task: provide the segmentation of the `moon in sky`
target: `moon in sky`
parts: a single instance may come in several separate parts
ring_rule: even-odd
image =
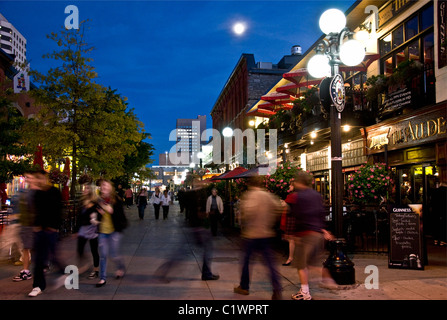
[[[233,24],[233,32],[237,35],[242,35],[246,30],[246,25],[244,23],[240,22]]]

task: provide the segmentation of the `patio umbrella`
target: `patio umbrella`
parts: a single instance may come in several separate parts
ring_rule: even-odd
[[[43,168],[43,157],[42,148],[39,144],[39,146],[37,146],[37,149],[34,155],[33,166],[39,166],[42,170]]]

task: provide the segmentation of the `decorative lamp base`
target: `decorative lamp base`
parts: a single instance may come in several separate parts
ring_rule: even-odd
[[[350,285],[355,284],[355,271],[354,264],[348,257],[344,252],[346,244],[345,240],[340,238],[334,240],[329,243],[330,255],[322,265],[329,270],[329,272],[334,280],[338,285]]]

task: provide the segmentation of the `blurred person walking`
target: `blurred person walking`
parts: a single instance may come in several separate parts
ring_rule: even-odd
[[[249,272],[250,258],[255,251],[262,253],[270,273],[271,282],[273,289],[272,300],[279,300],[282,298],[281,287],[277,270],[275,264],[271,243],[276,234],[274,228],[280,218],[281,210],[281,206],[279,200],[271,193],[262,188],[263,184],[263,179],[260,175],[256,177],[251,177],[248,181],[248,190],[242,197],[240,201],[241,221],[241,235],[244,240],[244,255],[242,267],[242,272],[239,286],[234,288],[234,292],[239,294],[248,295],[249,293],[250,277]]]
[[[153,204],[154,209],[155,219],[158,220],[160,211],[161,201],[162,193],[161,195],[159,187],[156,187],[154,193],[152,194],[150,202]]]
[[[31,258],[31,251],[34,245],[34,234],[33,229],[35,222],[35,201],[34,199],[36,191],[39,188],[33,172],[29,171],[25,173],[25,180],[28,185],[28,189],[21,190],[18,197],[18,201],[14,206],[14,211],[18,216],[18,233],[20,237],[20,246],[22,250],[21,256],[23,267],[19,274],[13,278],[13,281],[17,282],[25,280],[30,280],[32,277],[30,270]]]
[[[96,285],[96,287],[101,287],[106,284],[107,274],[107,260],[109,256],[114,262],[116,266],[116,278],[119,279],[124,275],[125,266],[123,260],[120,255],[120,244],[123,230],[127,227],[127,220],[121,202],[116,198],[116,194],[113,186],[111,182],[107,180],[102,180],[100,183],[100,196],[98,209],[99,230],[99,242],[100,264],[100,280]]]
[[[163,212],[163,220],[165,220],[168,218],[169,208],[171,201],[171,197],[168,192],[168,190],[164,190],[163,194],[161,197],[161,204]]]
[[[138,208],[139,219],[142,220],[144,219],[145,210],[148,202],[148,194],[146,188],[142,188],[138,194],[137,198]]]
[[[189,212],[188,225],[192,231],[192,234],[196,244],[203,249],[202,259],[201,278],[204,281],[219,279],[219,275],[212,273],[211,267],[211,263],[213,251],[213,244],[211,234],[204,226],[206,223],[206,214],[205,210],[206,204],[206,190],[200,181],[195,179],[193,182],[193,189],[186,190],[184,194],[185,204],[185,208]],[[174,258],[170,259],[159,267],[155,273],[163,280],[166,280],[166,277],[171,269],[183,258],[185,253],[184,247],[180,246],[174,253]]]
[[[64,267],[60,261],[57,251],[57,243],[59,239],[59,230],[62,220],[62,196],[59,190],[50,184],[47,172],[42,170],[35,173],[35,176],[38,189],[35,193],[34,198],[35,208],[34,231],[34,272],[33,289],[29,294],[30,297],[34,297],[40,294],[45,290],[47,285],[44,270],[49,260],[55,268],[56,273],[64,275]]]
[[[217,195],[217,189],[213,188],[211,192],[213,193],[208,197],[206,205],[206,213],[210,220],[211,232],[213,236],[217,235],[218,222],[224,211],[223,201],[222,201],[221,197]]]
[[[281,220],[280,228],[283,233],[282,238],[288,242],[288,258],[284,264],[283,262],[283,266],[290,266],[294,258],[295,246],[295,242],[293,237],[290,233],[294,226],[295,222],[294,216],[290,214],[290,206],[293,201],[294,197],[293,191],[294,191],[293,183],[289,187],[288,194],[284,202],[284,206],[282,215]]]
[[[312,188],[312,175],[304,171],[300,171],[294,178],[293,184],[295,191],[290,202],[291,209],[290,214],[295,220],[294,225],[288,225],[289,229],[288,233],[292,234],[296,244],[296,263],[301,284],[301,288],[296,294],[292,295],[292,299],[297,300],[312,300],[309,288],[309,269],[317,264],[321,266],[324,260],[321,256],[324,248],[324,241],[334,238],[325,228],[325,214],[322,196]],[[329,286],[336,286],[335,282],[331,277],[327,268],[316,267],[322,270],[323,283],[325,283]]]
[[[85,246],[88,241],[93,260],[93,270],[87,278],[92,279],[98,278],[99,274],[99,268],[98,235],[98,227],[99,223],[98,218],[98,214],[99,198],[96,192],[96,187],[91,184],[83,184],[83,191],[81,199],[81,205],[78,213],[78,217],[75,232],[75,236],[77,236],[77,252],[79,261],[81,266],[84,259],[84,252]]]
[[[124,194],[125,198],[125,202],[127,207],[128,208],[133,205],[133,193],[131,187],[127,188]]]

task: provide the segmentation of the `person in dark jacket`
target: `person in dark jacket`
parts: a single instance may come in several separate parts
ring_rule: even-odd
[[[35,177],[38,188],[35,193],[34,198],[35,217],[34,224],[34,255],[35,259],[34,264],[34,272],[33,289],[29,294],[30,297],[34,297],[42,293],[46,287],[46,282],[44,270],[49,259],[50,259],[57,272],[64,275],[64,268],[59,259],[56,249],[59,234],[59,230],[62,220],[62,197],[59,190],[50,184],[47,172],[43,171],[36,172]]]
[[[146,188],[142,188],[137,197],[138,209],[139,219],[142,220],[144,219],[144,212],[148,203],[148,194]]]
[[[123,231],[127,226],[127,221],[122,204],[116,197],[116,193],[111,182],[107,180],[102,180],[100,183],[100,197],[98,209],[99,214],[97,219],[100,221],[99,228],[99,240],[100,262],[100,281],[95,285],[100,288],[106,284],[107,266],[107,257],[110,256],[115,263],[117,269],[116,274],[116,278],[121,278],[124,274],[124,263],[119,254],[119,246]]]
[[[81,203],[78,214],[77,224],[75,229],[75,233],[77,236],[77,252],[79,260],[82,263],[84,256],[84,251],[86,243],[89,242],[91,252],[93,259],[93,270],[88,277],[90,279],[98,278],[99,274],[99,263],[98,240],[98,214],[99,198],[96,192],[95,186],[91,184],[83,184],[83,193],[81,199]]]

